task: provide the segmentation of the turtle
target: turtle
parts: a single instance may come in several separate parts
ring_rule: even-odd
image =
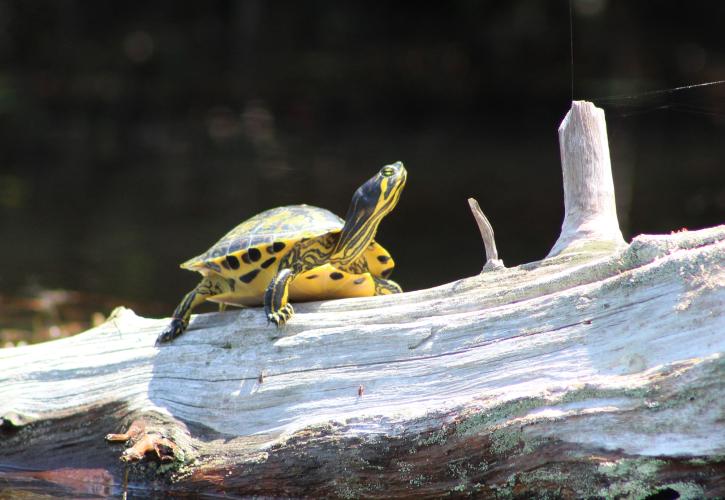
[[[394,266],[392,256],[374,239],[379,223],[397,204],[407,179],[407,171],[401,161],[384,167],[354,192],[345,220],[325,209],[304,204],[273,208],[262,212],[239,224],[205,252],[181,264],[181,268],[202,274],[201,282],[184,297],[173,313],[171,322],[157,338],[157,345],[170,341],[182,334],[187,328],[192,310],[204,301],[219,302],[221,311],[229,304],[240,306],[263,306],[268,321],[281,328],[292,317],[294,310],[291,302],[391,294],[402,292],[401,287],[389,278]]]

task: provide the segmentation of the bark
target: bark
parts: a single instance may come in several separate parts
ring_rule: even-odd
[[[0,487],[12,493],[34,490],[70,496],[172,491],[296,497],[430,497],[471,495],[510,498],[546,495],[553,498],[620,497],[696,498],[725,495],[723,349],[725,341],[725,226],[662,236],[639,236],[626,246],[616,225],[616,211],[605,209],[600,225],[564,224],[560,248],[545,259],[513,268],[491,267],[480,275],[430,289],[390,296],[296,304],[297,315],[281,330],[267,325],[262,310],[251,309],[193,316],[189,331],[172,343],[158,348],[153,343],[168,319],[146,319],[120,307],[104,325],[71,338],[0,352]],[[565,198],[567,218],[572,206],[591,207],[576,196],[598,196],[597,206],[609,206],[608,198],[591,186]],[[580,147],[592,147],[586,119],[566,119],[562,128],[579,127]],[[574,103],[570,116],[593,116],[599,127],[605,118],[588,103]],[[117,443],[105,441],[106,433],[126,433]],[[562,146],[563,166],[574,165]]]

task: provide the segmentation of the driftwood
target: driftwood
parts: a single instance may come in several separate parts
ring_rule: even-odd
[[[122,307],[102,326],[74,337],[0,352],[0,490],[50,492],[67,496],[148,493],[153,490],[233,495],[337,497],[533,497],[696,498],[725,495],[725,431],[723,427],[725,320],[725,226],[662,236],[638,236],[627,246],[617,224],[603,113],[589,103],[575,102],[560,128],[566,211],[561,237],[546,259],[512,268],[490,265],[482,274],[431,289],[389,296],[294,305],[297,315],[281,330],[268,326],[262,311],[256,308],[193,316],[189,331],[169,345],[154,347],[155,338],[169,319],[145,319]]]

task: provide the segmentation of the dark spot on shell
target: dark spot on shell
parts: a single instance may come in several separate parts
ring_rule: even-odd
[[[261,253],[259,249],[255,248],[250,248],[248,251],[248,255],[250,259],[254,262],[258,261],[261,257]]]
[[[305,278],[307,279],[314,279],[318,277],[318,275],[314,274],[316,275],[310,275]]]
[[[387,263],[390,259],[390,257],[385,255],[380,255],[376,257],[378,261],[383,264]]]
[[[366,278],[362,277],[353,281],[353,282],[355,285],[359,285],[363,283],[364,283],[365,279]]]
[[[232,269],[237,269],[240,267],[240,263],[237,257],[233,255],[227,255],[226,257],[226,261]]]
[[[268,246],[266,250],[267,250],[268,253],[275,253],[280,251],[286,247],[286,244],[282,242],[274,242],[273,245]]]
[[[333,272],[329,275],[332,280],[339,280],[343,278],[344,276],[342,273],[338,272]]]
[[[261,264],[261,268],[267,268],[271,265],[276,261],[276,257],[272,257],[266,260]]]
[[[239,278],[242,282],[247,284],[251,282],[258,275],[260,271],[259,269],[255,269],[243,275]]]
[[[249,255],[246,253],[245,253],[241,255],[241,257],[242,261],[246,263],[246,264],[250,264],[251,262]]]
[[[236,290],[235,289],[235,280],[231,279],[228,279],[227,281],[232,291]]]
[[[393,270],[393,268],[389,268],[383,271],[382,271],[381,275],[384,279],[385,278],[389,277]]]
[[[229,265],[227,261],[225,260],[221,261],[222,268],[229,270]]]

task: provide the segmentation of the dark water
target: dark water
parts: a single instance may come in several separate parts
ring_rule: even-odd
[[[64,289],[102,297],[93,306],[106,312],[112,303],[132,303],[141,314],[168,314],[197,278],[177,264],[203,251],[238,222],[266,208],[293,203],[318,204],[343,216],[354,189],[386,163],[403,160],[409,171],[409,182],[398,208],[382,222],[378,240],[390,250],[399,265],[393,277],[407,289],[428,287],[479,272],[484,252],[465,199],[474,195],[493,224],[501,256],[508,266],[544,257],[556,239],[564,213],[556,130],[571,100],[568,2],[513,1],[509,2],[458,1],[423,4],[416,2],[156,2],[0,1],[0,289],[6,297],[33,295],[37,290]],[[574,0],[574,98],[593,100],[606,110],[621,225],[626,236],[725,223],[725,85],[629,98],[599,99],[725,78],[725,38],[721,37],[725,4],[713,2],[629,2],[622,0]]]

